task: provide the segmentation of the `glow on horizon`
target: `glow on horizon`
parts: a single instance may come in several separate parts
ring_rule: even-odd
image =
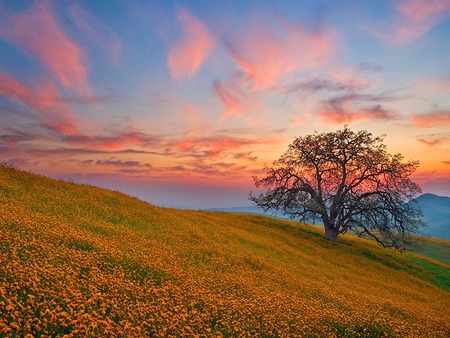
[[[414,178],[425,192],[450,195],[450,3],[446,0],[368,1],[237,1],[217,2],[201,1],[103,2],[81,1],[0,1],[0,160],[34,172],[120,190],[159,205],[207,208],[249,204],[248,193],[254,189],[252,176],[260,174],[260,169],[278,158],[296,136],[339,129],[348,124],[352,130],[366,129],[376,135],[386,134],[385,141],[391,153],[402,153],[406,159],[417,159],[422,163]]]

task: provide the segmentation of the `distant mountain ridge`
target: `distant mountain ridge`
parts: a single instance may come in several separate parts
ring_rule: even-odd
[[[429,235],[433,237],[450,240],[450,197],[444,196],[440,196],[429,193],[421,195],[415,199],[417,202],[424,215],[424,220],[427,225],[427,228],[422,229],[421,233],[425,235]],[[219,208],[207,209],[212,211],[240,213],[265,214],[284,219],[289,219],[289,217],[281,212],[274,213],[270,212],[264,212],[263,209],[257,206],[239,206],[241,207],[223,208]],[[315,225],[321,225],[320,221],[315,220]]]
[[[427,193],[415,198],[424,215],[424,220],[427,225],[427,228],[423,229],[422,233],[435,237],[450,240],[450,197],[431,194]]]

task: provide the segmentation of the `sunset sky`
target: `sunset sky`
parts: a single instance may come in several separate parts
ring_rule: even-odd
[[[64,1],[0,1],[0,160],[45,175],[119,190],[158,205],[199,208],[251,205],[247,195],[254,189],[252,175],[260,175],[261,168],[279,158],[296,136],[341,129],[347,124],[354,131],[365,129],[376,135],[386,134],[385,142],[390,153],[402,153],[406,159],[420,160],[420,167],[413,177],[425,192],[450,196],[450,0],[368,1],[249,1]]]

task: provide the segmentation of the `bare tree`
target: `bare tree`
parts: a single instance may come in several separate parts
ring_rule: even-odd
[[[384,247],[392,247],[402,250],[406,244],[407,234],[416,232],[423,224],[421,211],[415,208],[413,200],[421,191],[418,185],[410,180],[410,176],[419,165],[418,161],[404,162],[401,154],[390,155],[382,141],[384,136],[374,137],[367,131],[352,132],[347,126],[342,130],[326,133],[318,133],[296,138],[285,153],[270,167],[265,168],[266,177],[260,178],[254,177],[255,185],[265,190],[258,196],[251,195],[250,199],[265,210],[280,210],[291,217],[301,221],[318,219],[322,220],[327,240],[337,241],[338,236],[350,230],[361,236],[366,235],[371,237]]]

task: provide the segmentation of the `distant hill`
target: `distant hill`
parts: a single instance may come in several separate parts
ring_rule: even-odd
[[[421,232],[424,235],[429,235],[433,237],[450,240],[450,197],[439,196],[432,194],[424,194],[415,199],[424,214],[424,219],[427,225]],[[207,209],[212,211],[259,214],[264,214],[283,219],[289,219],[289,217],[281,212],[273,213],[269,212],[265,213],[260,207],[254,206],[241,206],[243,207],[221,208]],[[319,225],[323,224],[317,219],[314,224]],[[313,223],[312,219],[311,221],[305,223]]]
[[[347,234],[336,243],[325,240],[322,229],[292,221],[257,215],[169,209],[155,206],[119,192],[49,179],[0,164],[0,337],[189,337],[195,336],[212,337],[264,336],[269,337],[448,337],[450,332],[448,305],[450,301],[450,269],[448,265],[423,256],[384,249],[374,243]],[[449,241],[435,240],[433,248]]]
[[[416,199],[420,208],[422,209],[427,227],[423,231],[424,234],[427,234],[437,238],[440,238],[450,240],[450,197],[439,196],[432,194],[423,194]]]
[[[289,217],[279,212],[277,213],[266,212],[261,208],[257,206],[239,206],[241,207],[220,208],[210,208],[206,211],[222,212],[239,213],[258,214],[271,216],[283,219],[289,219]]]
[[[280,211],[274,212],[269,211],[265,212],[264,211],[263,209],[257,206],[244,206],[240,207],[220,208],[211,208],[206,210],[209,211],[224,212],[237,213],[241,213],[258,214],[270,216],[282,219],[291,219],[289,216]],[[322,225],[321,221],[319,220],[311,220],[304,222],[306,223],[316,225]]]

